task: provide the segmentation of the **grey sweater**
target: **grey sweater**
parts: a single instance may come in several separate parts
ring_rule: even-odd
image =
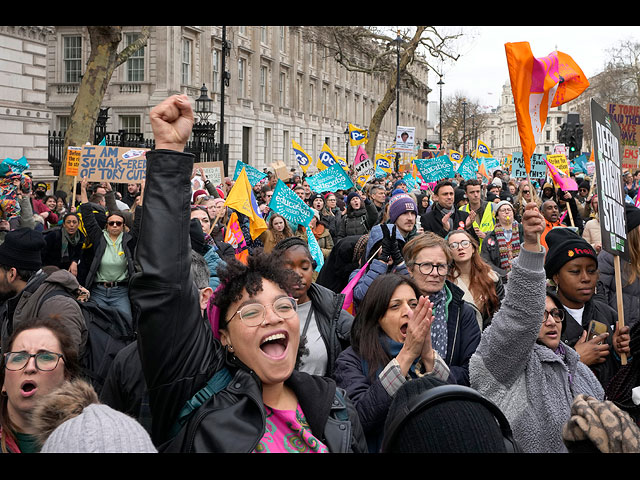
[[[542,322],[545,306],[545,273],[543,267],[544,253],[535,253],[521,248],[519,257],[515,260],[500,310],[494,315],[491,325],[483,332],[480,344],[471,358],[469,368],[471,386],[493,402],[503,411],[511,426],[515,440],[523,452],[537,453],[568,452],[562,440],[562,426],[570,417],[570,408],[575,396],[582,393],[603,400],[604,394],[602,387],[590,369],[580,361],[576,351],[565,345],[565,360],[547,347],[536,342]]]

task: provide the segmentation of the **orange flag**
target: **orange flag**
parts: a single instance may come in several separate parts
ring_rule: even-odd
[[[514,99],[518,128],[526,171],[530,174],[531,166],[531,157],[541,136],[548,113],[549,108],[561,105],[577,97],[589,86],[589,82],[582,71],[569,55],[556,51],[543,58],[534,58],[528,42],[505,43],[505,48],[512,91]]]

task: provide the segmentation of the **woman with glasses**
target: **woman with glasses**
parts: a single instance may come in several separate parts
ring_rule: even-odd
[[[340,209],[337,204],[337,198],[335,194],[330,192],[324,195],[324,206],[321,208],[320,213],[321,220],[327,224],[333,240],[336,242],[338,230],[338,226],[341,222],[342,215]]]
[[[440,357],[444,359],[450,370],[449,382],[469,386],[468,363],[480,340],[481,333],[473,307],[463,300],[464,292],[446,278],[450,272],[453,259],[449,248],[443,237],[428,231],[413,238],[405,245],[402,252],[408,271],[420,290],[421,295],[428,297],[433,306],[433,321],[431,325],[431,342]]]
[[[562,438],[562,428],[571,416],[572,402],[577,395],[584,394],[603,401],[604,391],[593,372],[580,360],[576,351],[561,342],[563,317],[552,298],[546,295],[546,281],[544,267],[545,251],[538,242],[538,235],[544,230],[545,220],[532,202],[526,209],[522,220],[524,236],[521,252],[514,264],[500,309],[493,317],[491,325],[483,331],[481,340],[469,364],[471,386],[498,406],[509,421],[515,440],[522,452],[529,453],[568,452]]]
[[[78,360],[78,347],[60,320],[52,317],[40,318],[34,317],[20,324],[10,336],[8,351],[2,354],[2,368],[0,374],[0,381],[2,388],[0,399],[0,450],[4,453],[30,453],[39,452],[40,446],[36,438],[39,433],[30,422],[30,416],[37,401],[67,381],[76,378],[80,373],[80,366]]]
[[[494,214],[496,222],[494,230],[488,233],[482,245],[481,254],[482,259],[499,275],[503,283],[507,282],[513,260],[519,255],[522,236],[522,227],[515,217],[515,208],[507,201],[501,201],[495,205]]]
[[[576,350],[580,356],[580,361],[589,366],[604,387],[621,367],[621,354],[629,355],[629,326],[617,328],[617,312],[607,304],[594,298],[596,286],[599,277],[597,255],[595,249],[577,234],[566,228],[557,228],[550,231],[547,236],[548,250],[545,261],[546,275],[552,286],[547,293],[555,302],[563,319],[561,340],[566,345]],[[598,335],[591,338],[589,331],[592,320],[598,323],[601,328]]]
[[[537,193],[536,189],[532,184],[525,180],[520,183],[514,206],[515,219],[519,221],[522,217],[525,208],[527,204],[533,202],[540,208],[542,203]]]
[[[380,452],[387,414],[395,394],[404,383],[424,375],[432,375],[441,380],[448,381],[450,370],[432,345],[430,329],[433,320],[431,303],[421,292],[415,282],[406,276],[391,273],[379,276],[372,282],[357,312],[351,331],[351,346],[342,352],[338,358],[335,377],[338,385],[344,388],[355,404],[366,436],[370,454]]]
[[[83,199],[80,210],[84,227],[87,233],[87,239],[93,246],[93,257],[83,286],[90,291],[92,299],[100,306],[115,308],[130,324],[132,320],[131,306],[128,295],[128,281],[135,271],[133,257],[137,240],[134,231],[128,231],[125,227],[125,217],[119,212],[108,212],[105,228],[101,229],[96,219],[92,205],[86,200],[86,178],[81,181]]]
[[[298,278],[272,255],[262,253],[249,256],[246,266],[234,259],[218,271],[220,285],[213,296],[207,319],[203,318],[199,292],[191,273],[189,234],[189,186],[194,156],[183,151],[193,125],[193,110],[186,95],[173,95],[155,107],[150,114],[157,149],[147,153],[146,192],[139,244],[135,255],[141,270],[131,280],[131,299],[140,313],[138,344],[153,417],[152,438],[160,451],[240,453],[261,452],[365,452],[366,446],[357,414],[346,396],[331,379],[298,371],[295,367],[300,351],[300,323],[295,299],[290,298]]]
[[[463,299],[474,307],[480,329],[484,330],[490,323],[493,315],[498,309],[504,294],[504,287],[500,278],[481,257],[478,251],[479,247],[477,242],[466,230],[457,230],[448,234],[445,238],[452,255],[453,261],[448,277],[450,281],[462,289],[464,293]]]

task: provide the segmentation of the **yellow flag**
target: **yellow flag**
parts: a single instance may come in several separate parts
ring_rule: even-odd
[[[251,238],[255,239],[263,232],[268,229],[266,223],[260,212],[244,166],[241,172],[226,199],[224,205],[248,217],[250,221],[250,230]]]
[[[368,139],[368,130],[364,129],[360,129],[351,124],[348,125],[350,146],[357,146],[363,143],[367,143]]]

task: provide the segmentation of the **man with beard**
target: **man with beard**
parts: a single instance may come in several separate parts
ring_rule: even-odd
[[[546,200],[542,205],[542,214],[545,220],[545,228],[540,237],[540,241],[541,245],[548,249],[545,238],[548,232],[553,228],[563,226],[567,226],[558,219],[560,218],[558,204],[553,200]]]
[[[87,329],[82,312],[75,298],[80,286],[75,276],[66,270],[57,270],[48,275],[42,269],[42,250],[46,244],[41,233],[29,228],[22,228],[7,233],[4,242],[0,247],[0,300],[3,304],[0,308],[0,318],[1,328],[0,333],[2,353],[7,351],[9,338],[14,329],[27,319],[38,316],[44,317],[55,315],[67,326],[82,355],[87,339]],[[71,296],[61,294],[44,298],[49,292],[62,290],[67,291]]]
[[[476,213],[473,209],[468,213],[462,210],[456,209],[454,204],[455,200],[455,192],[451,182],[446,180],[438,183],[434,189],[433,198],[435,203],[431,209],[421,216],[420,221],[424,231],[430,231],[444,238],[451,231],[459,229],[467,230],[477,240],[478,238],[472,224],[476,218]]]

